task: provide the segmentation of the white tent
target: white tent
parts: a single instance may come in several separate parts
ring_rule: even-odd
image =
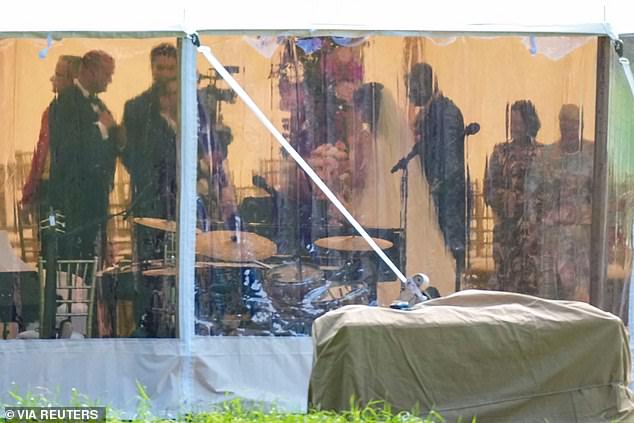
[[[195,32],[202,34],[285,34],[289,35],[362,34],[444,36],[452,34],[473,35],[526,34],[607,36],[614,39],[626,34],[634,34],[634,3],[626,1],[538,1],[513,3],[498,1],[469,2],[465,1],[436,2],[392,1],[387,5],[329,0],[315,3],[300,3],[287,0],[268,2],[219,2],[199,1],[176,3],[110,1],[97,8],[85,2],[75,0],[61,3],[45,2],[14,4],[0,16],[0,36],[5,38],[22,37],[62,38],[77,37],[126,38],[164,36],[182,37]],[[0,341],[0,392],[46,389],[52,397],[57,390],[66,396],[73,389],[131,413],[136,406],[135,379],[145,386],[159,412],[174,414],[181,410],[185,401],[188,407],[204,407],[207,403],[220,401],[232,395],[251,400],[262,401],[292,410],[305,410],[313,350],[311,338],[269,338],[257,337],[204,339],[193,337],[190,317],[181,320],[181,339],[116,339]],[[193,310],[192,299],[186,294],[193,291],[194,252],[183,251],[179,256],[179,272],[182,290],[178,305],[181,310]],[[185,115],[194,95],[186,85],[194,79],[195,48],[187,42],[180,69],[185,69],[182,90]],[[192,245],[194,221],[192,204],[181,201],[181,245]],[[195,198],[191,169],[184,169],[181,198]],[[192,130],[184,121],[183,139],[192,138]],[[182,160],[195,157],[195,146]]]

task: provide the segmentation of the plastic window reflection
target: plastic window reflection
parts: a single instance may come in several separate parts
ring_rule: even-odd
[[[225,63],[265,112],[404,273],[426,272],[431,278],[430,296],[451,294],[456,288],[498,289],[554,298],[587,300],[589,259],[586,239],[589,235],[591,184],[594,91],[586,89],[594,79],[595,44],[561,41],[576,64],[554,57],[538,62],[519,38],[449,40],[445,43],[423,38],[376,37],[353,39],[332,37],[282,38],[203,37],[202,42],[226,54]],[[90,151],[62,139],[76,103],[59,87],[52,101],[43,76],[34,110],[49,109],[50,151],[57,159],[50,169],[51,182],[34,188],[28,171],[41,169],[37,128],[20,135],[32,143],[21,147],[16,157],[21,192],[16,197],[17,221],[6,224],[19,229],[22,260],[31,266],[32,282],[23,274],[19,306],[6,317],[4,335],[32,332],[50,301],[38,288],[45,272],[33,272],[39,256],[46,260],[47,236],[39,223],[49,216],[51,205],[63,214],[66,226],[54,258],[97,259],[91,335],[81,323],[62,330],[61,322],[89,317],[57,316],[48,336],[161,337],[176,336],[177,288],[175,244],[176,198],[177,66],[173,40],[145,40],[133,46],[122,40],[108,40],[96,48],[93,42],[74,40],[59,45],[70,53],[104,50],[114,63],[112,81],[107,59],[91,76],[103,84],[87,96],[93,116],[85,127],[106,151]],[[199,59],[198,104],[197,225],[195,284],[195,333],[201,336],[240,335],[309,336],[314,318],[348,304],[388,305],[403,297],[397,279],[285,154],[203,59]],[[556,81],[572,73],[566,87],[530,85],[530,96],[482,51],[509,48],[508,69],[527,69]],[[48,71],[58,80],[70,74],[62,55],[47,58]],[[28,252],[31,226],[40,250]],[[458,58],[453,64],[437,59],[449,54]],[[15,48],[35,50],[25,40]],[[492,76],[483,81],[476,69]]]

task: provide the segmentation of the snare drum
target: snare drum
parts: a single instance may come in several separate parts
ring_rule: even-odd
[[[265,289],[273,304],[279,312],[287,311],[289,307],[293,308],[297,308],[301,307],[304,296],[310,291],[324,284],[325,281],[323,272],[316,266],[304,263],[299,264],[294,262],[279,265],[267,271],[265,275]]]

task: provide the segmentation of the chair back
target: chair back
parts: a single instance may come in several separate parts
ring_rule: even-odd
[[[93,323],[95,304],[95,292],[97,280],[98,256],[91,260],[80,259],[76,260],[56,260],[56,292],[57,296],[56,315],[56,327],[60,328],[60,324],[64,321],[70,320],[73,326],[73,330],[77,331],[88,337],[93,337]],[[44,316],[45,268],[45,260],[40,258],[38,268],[40,276],[41,292],[40,312],[42,321]]]

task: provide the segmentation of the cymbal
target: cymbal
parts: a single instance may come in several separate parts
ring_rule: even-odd
[[[196,239],[196,253],[219,260],[223,260],[229,262],[251,262],[255,260],[263,260],[275,254],[277,250],[275,243],[264,237],[251,232],[246,232],[222,230],[207,232],[198,235]]]
[[[251,262],[225,262],[223,261],[213,262],[198,262],[196,265],[197,268],[265,268],[262,264]]]
[[[133,217],[133,222],[144,226],[165,231],[172,232],[176,232],[176,223],[177,222],[158,218],[142,217]]]
[[[177,266],[167,266],[163,267],[145,270],[141,273],[145,276],[176,276],[177,272]],[[218,263],[214,262],[195,262],[195,268],[198,269],[216,267],[244,267],[244,263],[238,263],[222,262]]]
[[[149,269],[142,272],[143,276],[176,276],[177,272],[177,268],[175,267],[163,267],[165,268]]]
[[[133,222],[150,228],[162,230],[168,232],[176,232],[177,225],[175,221],[158,218],[146,217],[133,217]],[[196,233],[201,233],[202,231],[200,229],[196,228]]]
[[[354,235],[349,236],[339,236],[317,239],[315,243],[318,247],[342,251],[372,251],[372,247],[360,236]],[[372,238],[382,251],[393,247],[393,243],[387,240],[378,238]]]
[[[109,267],[96,272],[96,276],[98,277],[102,277],[105,275],[114,274],[120,270],[119,266],[115,265]]]

